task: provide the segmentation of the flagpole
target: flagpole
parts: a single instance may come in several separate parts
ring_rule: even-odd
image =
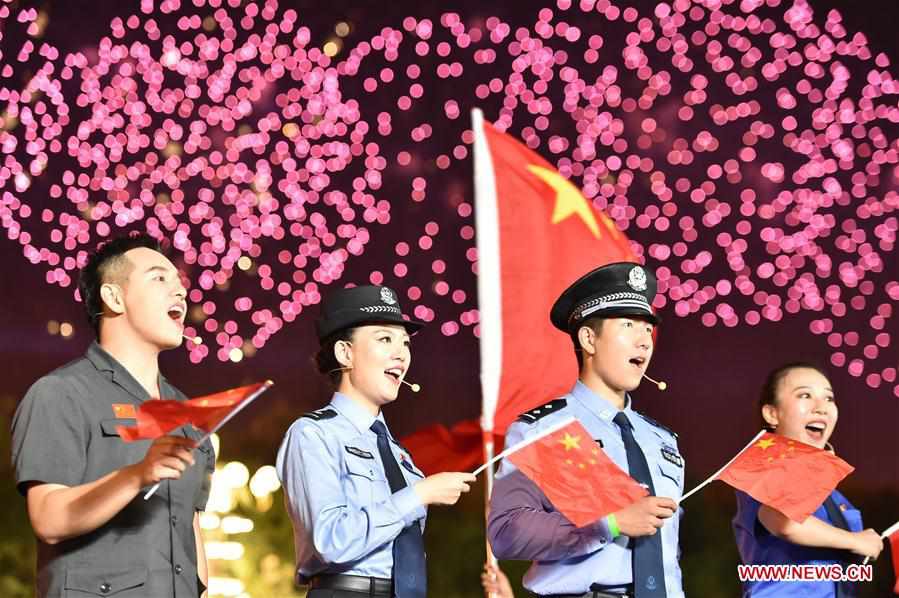
[[[196,444],[196,448],[203,444],[207,440],[218,430],[244,408],[264,392],[268,390],[274,383],[270,378],[264,382],[257,390],[252,393],[245,399],[233,410],[225,417],[211,430],[206,433]],[[158,482],[146,492],[143,499],[147,500],[153,496],[160,486],[161,482]]]
[[[482,439],[485,458],[490,465],[494,462],[494,416],[498,400],[502,365],[502,291],[501,286],[499,224],[495,177],[488,144],[483,128],[484,124],[483,112],[476,108],[470,112],[474,139],[473,148],[476,238],[478,275],[477,279],[478,289],[480,374],[482,393],[482,413],[481,417]],[[493,489],[494,475],[493,467],[489,467],[485,485],[484,510],[486,528],[490,497]],[[489,541],[485,541],[486,560],[490,565],[497,566]]]
[[[883,532],[880,536],[881,540],[885,540],[891,536],[895,532],[899,531],[899,521],[898,521],[892,525]],[[868,563],[871,557],[866,557],[862,564],[865,565]]]
[[[681,497],[679,503],[682,503],[683,501],[699,491],[713,481],[725,470],[744,452],[754,444],[760,437],[766,433],[766,430],[761,430],[752,440],[721,468],[711,476],[696,487]]]

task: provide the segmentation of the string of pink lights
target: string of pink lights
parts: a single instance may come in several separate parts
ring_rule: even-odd
[[[711,327],[754,326],[800,316],[831,350],[831,364],[899,397],[890,320],[899,297],[895,256],[899,177],[897,85],[887,56],[870,48],[864,34],[847,32],[838,13],[818,14],[804,0],[675,0],[659,3],[562,0],[524,15],[519,25],[488,14],[465,18],[450,11],[433,20],[407,17],[364,37],[343,21],[325,31],[310,29],[299,12],[276,2],[141,0],[139,13],[112,18],[109,35],[78,51],[62,52],[42,39],[49,16],[2,0],[0,14],[3,37],[0,137],[0,220],[9,238],[19,242],[25,259],[45,270],[47,283],[68,288],[88,249],[115,232],[139,228],[170,239],[188,278],[192,308],[188,333],[205,337],[203,345],[186,344],[192,362],[252,353],[319,299],[325,286],[345,283],[344,270],[361,260],[372,283],[387,283],[405,293],[417,318],[437,321],[442,334],[479,333],[473,276],[477,271],[472,209],[470,108],[483,107],[489,119],[550,159],[631,237],[635,252],[657,266],[660,285],[656,306]],[[392,263],[366,263],[366,253],[393,255]]]

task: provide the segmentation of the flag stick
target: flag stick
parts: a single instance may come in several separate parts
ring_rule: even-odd
[[[494,417],[500,393],[500,379],[502,368],[502,296],[500,262],[499,226],[496,184],[492,161],[484,129],[483,112],[478,108],[471,110],[471,121],[474,138],[473,146],[476,240],[478,256],[478,276],[477,285],[480,328],[479,344],[482,403],[481,427],[485,458],[489,466],[485,489],[485,529],[493,485],[494,441]],[[486,561],[495,567],[497,563],[488,541],[486,541]]]
[[[272,380],[266,380],[261,387],[252,393],[245,399],[233,410],[220,421],[197,442],[195,448],[200,446],[239,412],[264,392],[268,390],[274,383]],[[160,486],[161,482],[158,482],[146,492],[143,498],[147,500],[153,496]]]
[[[757,441],[760,437],[766,433],[766,430],[761,430],[752,440],[721,468],[710,477],[682,496],[679,502],[682,502],[712,482],[744,452]]]
[[[899,521],[898,521],[892,525],[883,532],[880,536],[881,539],[884,540],[890,537],[895,532],[899,531]],[[863,562],[863,565],[866,565],[869,561],[871,557],[866,557]]]
[[[521,441],[512,446],[507,448],[497,455],[487,461],[472,472],[474,475],[478,475],[487,468],[503,458],[533,443],[538,441],[575,421],[575,418],[569,416],[542,431],[541,433]]]
[[[490,498],[492,494],[494,479],[494,469],[492,465],[487,468],[487,474],[485,482],[485,491],[484,496],[485,502],[484,506],[485,526],[489,516],[489,510]],[[494,458],[494,445],[493,430],[484,431],[482,436],[484,449],[484,456],[488,463]],[[486,562],[493,567],[497,567],[498,563],[496,558],[492,551],[489,540],[485,535],[485,542]],[[490,593],[488,598],[495,598],[495,594]]]

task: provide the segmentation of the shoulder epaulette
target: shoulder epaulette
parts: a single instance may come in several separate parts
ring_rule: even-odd
[[[327,408],[307,413],[302,415],[301,418],[308,418],[317,421],[325,420],[333,418],[337,416],[337,412],[335,410]]]
[[[662,429],[670,434],[676,439],[678,438],[678,434],[666,426],[647,416],[640,413],[636,414],[653,426]]]
[[[567,400],[563,398],[559,398],[531,410],[520,415],[517,419],[517,421],[528,423],[533,423],[546,416],[561,409],[567,405]]]

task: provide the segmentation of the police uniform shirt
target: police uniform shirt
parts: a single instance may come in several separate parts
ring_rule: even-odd
[[[43,597],[113,595],[117,598],[174,596],[178,598],[198,596],[197,558],[193,520],[196,511],[205,509],[214,463],[213,449],[208,441],[194,451],[195,464],[187,468],[178,481],[164,481],[150,500],[144,500],[142,491],[112,519],[94,531],[52,545],[37,541],[37,595]],[[94,481],[114,471],[143,460],[151,441],[122,442],[115,427],[135,425],[134,410],[151,398],[120,363],[94,342],[83,357],[52,372],[35,383],[18,406],[12,424],[12,455],[18,490],[24,494],[30,482],[58,484],[72,487]],[[184,400],[184,396],[159,375],[159,387],[162,398]],[[174,432],[198,440],[201,433],[189,426]]]
[[[414,465],[408,452],[391,437],[391,449],[408,485],[392,495],[377,446],[377,436],[369,429],[376,419],[383,422],[383,415],[374,416],[343,394],[336,392],[328,407],[302,416],[290,426],[278,452],[276,467],[285,493],[285,503],[293,524],[297,583],[303,584],[319,573],[342,573],[368,577],[391,578],[393,566],[392,546],[394,538],[408,525],[425,525],[426,510],[412,486],[425,476]]]
[[[758,565],[826,565],[841,564],[845,566],[849,552],[826,548],[801,546],[791,543],[772,534],[758,521],[759,502],[741,491],[737,491],[737,512],[733,520],[734,535],[743,564]],[[744,583],[743,597],[762,598],[782,597],[791,598],[834,598],[836,594],[836,583],[831,581],[790,581],[786,582],[761,581]],[[864,530],[861,514],[840,492],[834,490],[830,496],[841,512],[851,533]],[[812,515],[825,522],[834,525],[822,504]]]
[[[622,590],[632,583],[631,550],[624,535],[612,540],[605,518],[582,528],[577,528],[559,513],[541,491],[508,460],[503,460],[491,498],[487,532],[493,551],[498,558],[534,561],[523,579],[524,587],[539,595],[586,593],[593,584],[612,590]],[[506,445],[511,446],[540,432],[567,417],[574,416],[621,469],[628,472],[626,453],[620,430],[613,420],[618,411],[612,404],[597,395],[579,381],[569,394],[523,415],[507,429]],[[629,396],[623,411],[631,422],[634,436],[644,454],[652,476],[655,494],[678,501],[683,492],[684,462],[677,448],[676,434],[632,410]],[[676,515],[666,520],[660,531],[662,541],[667,598],[683,598],[683,593],[678,548],[679,511]]]

